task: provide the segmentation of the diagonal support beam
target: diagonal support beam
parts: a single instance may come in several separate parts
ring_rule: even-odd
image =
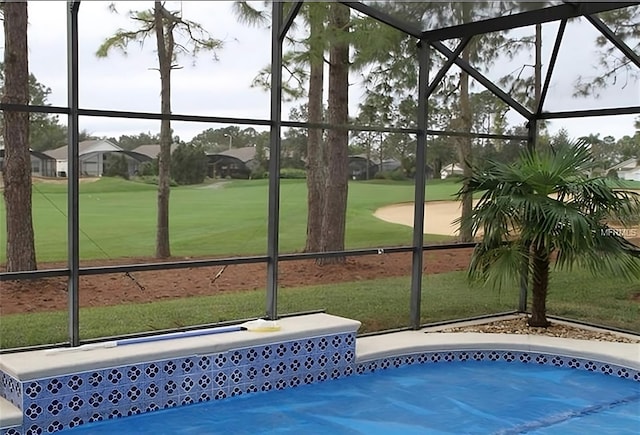
[[[398,19],[386,13],[360,2],[354,2],[338,1],[341,3],[349,7],[375,19],[403,32],[416,38],[420,39],[423,31],[418,27],[411,24],[403,20]]]
[[[640,69],[640,57],[623,41],[601,20],[594,16],[588,15],[584,17],[595,27],[617,48],[632,62]]]
[[[450,39],[461,38],[475,35],[508,30],[543,23],[578,17],[585,15],[590,15],[631,6],[637,5],[637,2],[580,2],[575,4],[566,4],[533,10],[505,16],[463,24],[455,26],[423,32],[421,38],[431,41],[440,41]]]
[[[603,116],[626,115],[640,114],[640,106],[629,106],[625,107],[610,108],[598,109],[591,109],[575,111],[551,112],[544,112],[540,114],[539,119],[562,119],[569,118],[592,117]]]
[[[303,0],[299,0],[294,3],[283,23],[278,34],[279,41],[283,41],[288,31],[293,23],[299,12],[303,4]]]
[[[453,52],[442,43],[438,41],[431,41],[430,45],[443,54],[449,59],[454,58],[454,63],[457,65],[499,98],[527,119],[531,119],[533,115],[531,112],[498,87],[490,80],[467,62],[459,58],[455,58]]]
[[[438,72],[431,83],[428,87],[426,93],[426,98],[430,97],[446,74],[467,45],[471,41],[472,37],[468,37],[463,39],[453,52],[452,56],[448,58],[445,63]]]
[[[540,101],[537,102],[538,106],[536,112],[537,117],[542,113],[542,109],[547,95],[550,84],[551,78],[556,64],[559,51],[568,20],[565,19],[561,21],[556,38],[551,56],[550,61],[542,91],[540,97]]]

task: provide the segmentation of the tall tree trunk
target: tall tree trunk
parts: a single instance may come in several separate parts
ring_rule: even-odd
[[[317,252],[321,250],[322,223],[324,206],[324,183],[326,178],[324,161],[322,129],[312,127],[308,132],[307,155],[307,201],[308,205],[307,234],[305,252]],[[310,38],[309,36],[310,70],[308,105],[308,122],[313,123],[322,123],[323,112],[324,50],[323,36],[326,5],[322,3],[309,3]]]
[[[542,88],[542,24],[536,24],[535,29],[535,54],[534,77],[534,96],[535,100],[534,109],[534,114],[537,110],[540,103]],[[538,120],[535,125],[536,129],[534,133],[535,140],[533,144],[534,148],[537,141],[539,131],[540,131],[542,120]]]
[[[370,134],[366,136],[368,136],[366,154],[366,167],[365,180],[369,180],[371,175],[370,173],[371,159],[371,141]]]
[[[32,270],[37,269],[32,218],[31,163],[28,139],[29,135],[29,112],[17,112],[5,110],[3,114],[3,134],[5,150],[3,175],[7,238],[6,249],[7,262],[6,270],[10,272]],[[2,100],[5,104],[29,104],[27,33],[27,1],[23,2],[3,2],[5,49],[4,59],[5,71],[5,79]]]
[[[546,317],[546,301],[548,290],[549,279],[550,259],[548,253],[546,253],[544,247],[533,247],[533,274],[532,297],[531,317],[528,320],[529,326],[538,327],[549,327],[549,323]]]
[[[469,90],[469,75],[465,71],[461,71],[460,76],[460,118],[462,131],[466,133],[471,133],[471,114]],[[471,193],[465,193],[462,197],[462,207],[461,222],[459,238],[461,242],[469,242],[473,241],[472,228],[470,219],[473,207],[473,199]],[[460,137],[458,140],[458,157],[463,170],[463,176],[467,179],[472,176],[472,142],[470,137]],[[470,48],[467,46],[462,54],[462,59],[468,62],[470,57]],[[469,6],[465,3],[462,7],[466,10]],[[465,180],[465,189],[467,183]]]
[[[348,187],[348,131],[344,129],[332,129],[328,132],[327,145],[328,175],[326,179],[325,204],[323,215],[322,236],[322,252],[344,250],[345,228]],[[328,108],[329,123],[334,126],[347,124],[348,120],[349,55],[348,30],[350,15],[350,8],[338,3],[330,3],[330,23],[332,39],[330,49],[329,90]],[[344,257],[319,259],[318,264],[341,263],[345,261]]]
[[[171,150],[171,127],[170,120],[164,118],[161,122],[160,137],[160,149],[158,167],[157,216],[156,251],[156,258],[170,258],[169,225],[170,168]],[[161,111],[163,115],[171,113],[170,91],[171,87],[171,67],[173,44],[172,40],[167,41],[167,38],[172,39],[171,26],[165,36],[164,19],[164,8],[161,2],[155,1],[154,8],[155,29],[161,82]]]
[[[442,170],[442,159],[438,158],[434,160],[433,165],[433,178],[440,178]]]
[[[535,54],[534,77],[534,92],[535,104],[534,111],[536,111],[540,103],[542,83],[542,24],[536,24],[535,29]]]

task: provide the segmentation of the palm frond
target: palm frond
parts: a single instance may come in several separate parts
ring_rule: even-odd
[[[479,244],[474,250],[468,273],[468,276],[471,281],[482,283],[486,285],[500,289],[514,285],[519,282],[522,265],[528,261],[527,253],[520,244],[514,243],[506,243],[496,247],[488,247],[483,244]]]

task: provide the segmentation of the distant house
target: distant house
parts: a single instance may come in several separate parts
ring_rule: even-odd
[[[229,149],[221,152],[207,154],[208,164],[208,176],[212,178],[241,178],[248,179],[252,171],[258,167],[260,163],[256,158],[256,146]]]
[[[452,163],[443,167],[440,175],[441,179],[445,179],[453,175],[463,175],[463,169],[460,165],[456,163]]]
[[[48,177],[56,177],[56,160],[53,158],[42,152],[30,150],[31,160],[31,172],[33,176]],[[4,150],[3,146],[0,150],[0,172],[3,172],[4,162]]]
[[[373,179],[376,174],[380,172],[389,172],[401,167],[401,162],[394,159],[385,159],[381,163],[379,159],[371,158],[367,159],[367,155],[362,154],[358,155],[353,155],[348,157],[349,177],[354,180],[363,180],[367,179],[367,174],[369,179]],[[368,175],[367,172],[367,165],[368,167]]]
[[[131,151],[148,156],[151,160],[156,159],[160,152],[160,144],[148,144],[144,145],[141,145]],[[178,144],[171,144],[171,153],[173,153],[178,146]]]
[[[623,180],[627,180],[640,181],[640,159],[636,158],[631,158],[612,167],[607,170],[607,175],[613,172],[617,173],[618,178]]]
[[[349,173],[349,178],[356,180],[361,180],[372,179],[379,170],[379,165],[374,162],[373,159],[367,159],[366,155],[354,155],[349,157],[348,167]]]
[[[402,166],[401,162],[395,159],[386,159],[376,164],[377,173],[378,172],[386,172],[393,171],[401,167]]]
[[[127,151],[107,140],[87,140],[79,143],[79,170],[80,176],[98,177],[104,174],[109,156],[114,154],[119,155],[124,155],[127,161],[130,175],[134,175],[137,171],[141,163],[152,160],[149,156],[133,151]],[[45,153],[56,160],[56,174],[59,176],[66,176],[68,169],[68,146],[64,146]]]
[[[349,171],[349,177],[354,180],[362,180],[374,178],[377,173],[384,172],[390,172],[402,167],[401,162],[395,159],[386,159],[381,162],[375,159],[367,159],[366,155],[361,154],[349,156],[349,161],[348,165]],[[426,178],[433,178],[433,169],[427,165],[426,168]]]

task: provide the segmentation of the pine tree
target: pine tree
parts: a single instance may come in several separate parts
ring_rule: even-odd
[[[29,148],[29,113],[5,110],[3,114],[3,135],[5,155],[3,172],[4,196],[6,211],[6,229],[7,233],[6,248],[7,262],[5,269],[9,272],[33,270],[37,268],[32,217],[31,186],[31,158]],[[3,2],[5,50],[4,57],[5,75],[2,102],[8,104],[20,104],[25,105],[29,103],[29,78],[27,36],[27,2]]]
[[[171,114],[171,71],[176,67],[175,62],[179,54],[197,55],[200,51],[210,51],[214,52],[222,47],[222,41],[213,38],[198,23],[183,19],[180,11],[170,11],[166,9],[163,2],[155,1],[153,10],[135,11],[129,12],[130,18],[140,25],[140,29],[131,31],[119,30],[112,36],[106,39],[95,54],[99,57],[106,57],[112,49],[124,51],[130,43],[142,41],[151,35],[155,35],[161,86],[161,114],[166,115]],[[171,152],[171,123],[169,119],[162,119],[160,131],[159,175],[158,180],[157,209],[156,258],[166,258],[170,256],[169,227],[169,211]],[[188,35],[186,41],[181,42],[175,41],[175,36],[180,33]]]

